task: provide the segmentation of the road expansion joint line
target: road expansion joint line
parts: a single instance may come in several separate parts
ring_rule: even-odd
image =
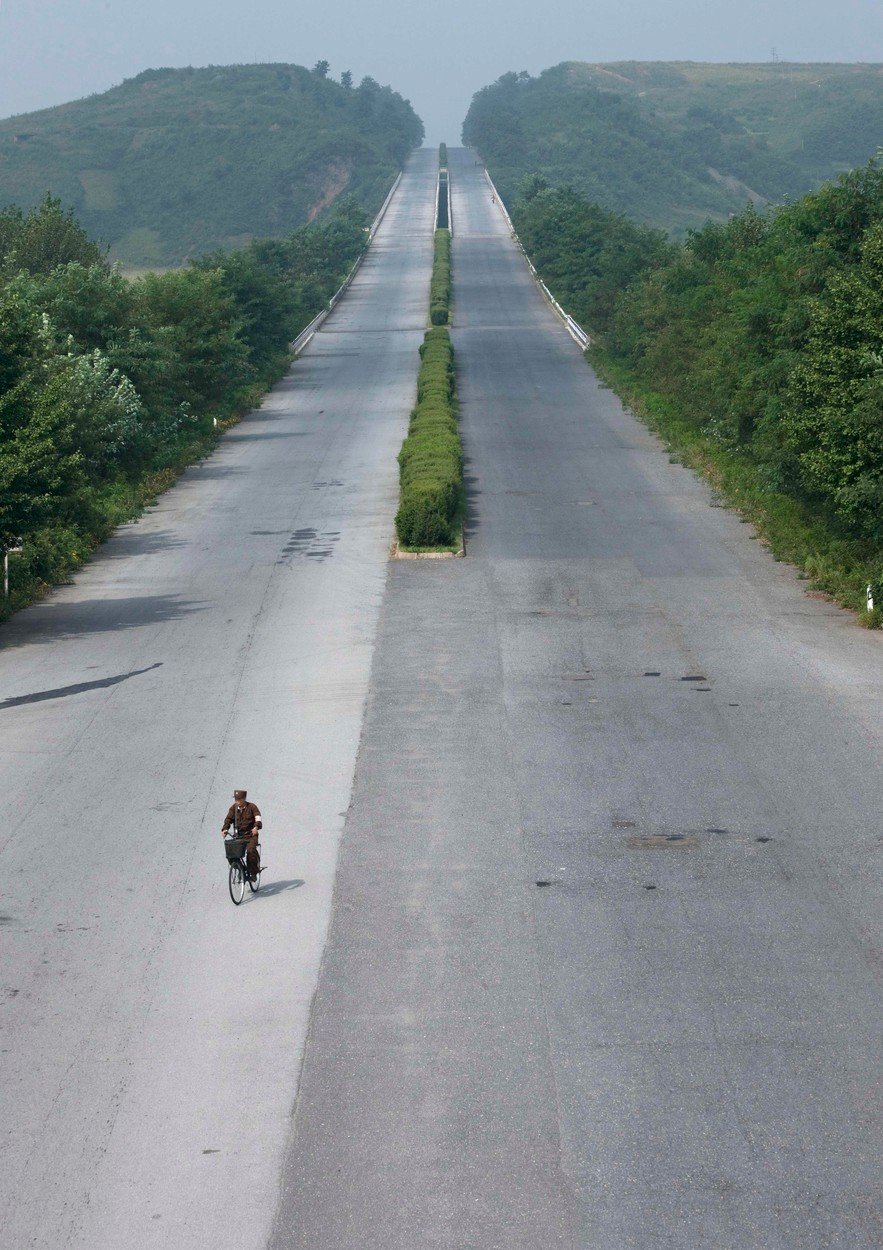
[[[234,719],[239,694],[256,635],[266,608],[268,594],[277,574],[277,564],[271,563],[268,567],[266,579],[259,604],[246,637],[244,645],[240,648],[239,669],[235,686],[230,698],[230,707],[222,736],[218,744],[216,762],[206,794],[206,800],[200,820],[200,833],[204,827],[207,811],[216,783],[221,759]],[[320,478],[330,454],[342,432],[338,431],[329,440],[313,474],[313,482]],[[295,507],[289,526],[291,533],[297,528],[307,507],[307,496],[304,492]],[[199,839],[194,839],[193,853],[182,889],[182,898],[189,880]],[[348,428],[356,418],[354,414]]]
[[[336,915],[340,888],[337,869],[342,849],[346,828],[345,823],[339,837],[335,861],[331,900],[325,927],[321,937],[321,954],[307,1008],[307,1026],[296,1065],[295,1086],[287,1115],[288,1127],[285,1140],[277,1166],[276,1198],[267,1241],[267,1247],[274,1247],[277,1243],[276,1231],[278,1227],[286,1195],[285,1191],[288,1154],[297,1136],[297,1123],[302,1094],[303,1078],[310,1056],[317,1019],[314,1007],[321,988],[329,952],[329,936],[333,931],[333,926]],[[356,769],[366,718],[363,708],[359,747],[356,754]],[[351,779],[348,806],[352,798],[353,781]]]
[[[540,970],[544,965],[535,904],[532,898],[528,905],[528,910],[534,957],[534,979],[540,1003],[545,1040],[545,1056],[547,1068],[547,1077],[553,1092],[555,1104],[555,1147],[559,1179],[570,1197],[568,1216],[571,1250],[581,1250],[577,1240],[576,1199],[574,1183],[565,1167],[562,1134],[563,1115],[561,1094],[555,1065],[548,1000]],[[504,696],[505,688],[505,673],[501,636],[500,597],[495,593],[497,582],[492,562],[485,559],[485,576],[491,608],[497,663],[497,678],[500,695],[500,715],[504,732],[505,752],[509,773],[514,781],[515,803],[519,813],[519,824],[517,838],[521,853],[522,880],[525,888],[529,878],[528,859],[525,837],[525,818],[522,788],[518,780],[519,776],[514,745],[515,731],[511,721],[508,703]]]
[[[69,1246],[81,1232],[90,1205],[98,1170],[108,1151],[114,1130],[128,1085],[128,1071],[120,1077],[109,1100],[112,1111],[109,1121],[103,1122],[101,1139],[94,1144],[90,1163],[88,1184],[84,1188],[81,1205],[61,1217],[67,1222],[64,1244]],[[25,1159],[21,1174],[26,1176],[37,1145],[51,1135],[49,1126],[61,1098],[72,1086],[72,1076],[82,1059],[82,1053],[78,1052],[57,1081],[55,1090],[42,1120],[41,1132],[33,1135],[33,1144]],[[154,994],[146,994],[139,1015],[139,1033],[148,1018]],[[146,974],[162,944],[161,940],[155,940],[144,966],[141,982],[147,982]],[[109,991],[102,1000],[102,1007],[115,999],[115,991]],[[131,1027],[126,1042],[127,1048],[133,1031]]]
[[[239,669],[235,686],[230,698],[230,705],[223,733],[218,743],[215,764],[210,781],[206,789],[206,798],[199,824],[199,835],[204,829],[208,807],[217,782],[221,759],[233,724],[240,691],[257,632],[266,609],[268,595],[278,570],[276,563],[271,563],[268,567],[266,579],[259,604],[239,655]],[[193,841],[186,875],[182,878],[177,905],[166,932],[172,932],[178,920],[192,873],[197,851],[202,845],[202,837],[196,836]],[[340,434],[339,431],[331,436],[313,474],[314,481],[319,478]],[[291,533],[296,529],[307,506],[307,496],[304,492],[297,504],[290,523]]]
[[[329,934],[333,933],[340,905],[343,886],[335,870],[330,905],[321,944],[321,954],[307,1011],[307,1029],[302,1043],[293,1096],[290,1106],[288,1135],[278,1178],[276,1201],[268,1244],[275,1247],[286,1195],[286,1158],[298,1135],[298,1120],[303,1090],[303,1077],[310,1060],[317,1023],[316,1002],[322,988],[330,952]],[[373,658],[362,708],[359,736],[350,783],[346,809],[348,814],[356,777],[362,756],[372,699]],[[389,592],[389,560],[383,566],[382,578],[383,586],[377,620],[381,620]],[[347,835],[347,816],[340,834],[338,848],[338,863],[343,851],[344,841]],[[372,646],[376,645],[377,629]]]

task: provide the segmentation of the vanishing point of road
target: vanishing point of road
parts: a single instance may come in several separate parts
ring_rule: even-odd
[[[880,1243],[880,1125],[873,1087],[880,1070],[881,639],[811,594],[596,380],[535,287],[472,156],[453,151],[455,345],[469,491],[466,559],[389,561],[398,446],[406,426],[427,306],[435,153],[416,154],[354,286],[284,382],[138,523],[124,528],[69,585],[0,630],[0,767],[8,820],[2,853],[4,1232],[11,1246],[258,1250],[539,1250],[876,1250]],[[266,813],[267,887],[238,910],[229,905],[218,828],[233,785],[246,785]]]

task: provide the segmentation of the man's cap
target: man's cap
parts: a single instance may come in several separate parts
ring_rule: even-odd
[[[247,795],[247,791],[243,789],[234,790],[234,798],[240,799],[244,799]]]

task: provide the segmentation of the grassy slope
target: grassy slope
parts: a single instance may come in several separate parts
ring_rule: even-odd
[[[370,81],[350,90],[296,65],[256,65],[148,71],[101,95],[0,122],[0,203],[34,204],[50,190],[73,208],[88,231],[111,244],[111,256],[134,266],[168,265],[213,248],[240,246],[254,237],[280,236],[303,224],[343,192],[353,193],[366,208],[376,208],[408,151],[422,139],[422,125],[406,100]]]
[[[837,173],[869,160],[883,136],[883,65],[717,65],[697,63],[625,63],[598,65],[567,61],[534,79],[510,74],[476,95],[464,125],[464,139],[482,154],[505,197],[511,197],[524,174],[540,173],[554,184],[572,184],[602,205],[675,233],[742,209],[750,192],[766,202],[801,195]]]

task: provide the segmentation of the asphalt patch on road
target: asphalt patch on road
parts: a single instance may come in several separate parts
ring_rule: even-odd
[[[335,544],[340,540],[340,531],[319,531],[313,527],[305,527],[294,531],[276,563],[281,564],[290,564],[295,558],[302,557],[322,562],[333,554]]]

